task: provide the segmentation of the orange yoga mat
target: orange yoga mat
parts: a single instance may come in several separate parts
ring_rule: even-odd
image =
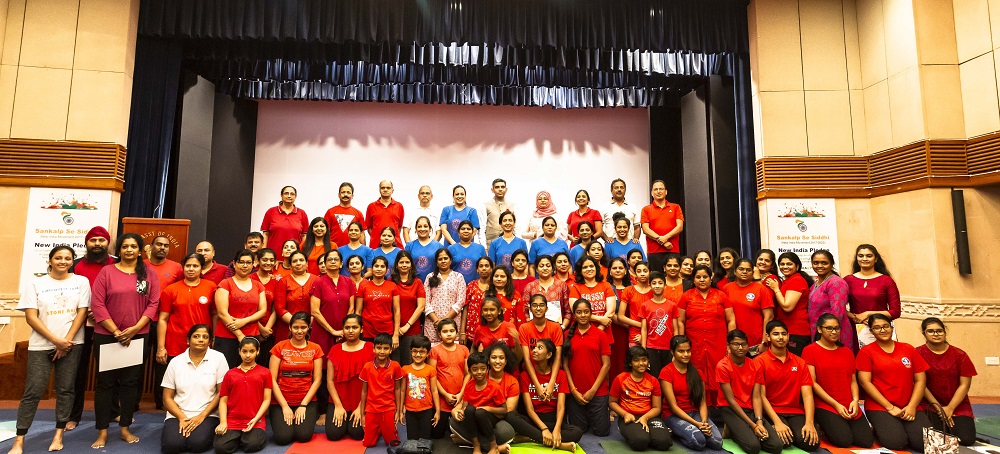
[[[840,448],[836,447],[824,440],[820,443],[820,447],[829,450],[833,454],[855,454],[859,451],[866,448],[853,447],[847,448]],[[910,454],[910,451],[892,451],[898,454]],[[874,446],[869,449],[879,449],[880,445],[876,442]]]
[[[348,438],[340,441],[329,441],[323,433],[318,433],[313,435],[313,439],[306,443],[293,443],[286,452],[286,454],[329,454],[333,453],[342,454],[364,454],[366,448],[362,444],[362,442]]]

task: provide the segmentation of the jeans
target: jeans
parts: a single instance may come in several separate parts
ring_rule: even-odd
[[[697,427],[675,415],[671,415],[664,420],[666,424],[672,431],[682,445],[695,450],[701,450],[707,448],[714,450],[722,450],[722,433],[710,418],[707,422],[711,425],[711,436],[706,437],[704,433]],[[701,417],[698,411],[686,413],[696,421],[701,421]]]

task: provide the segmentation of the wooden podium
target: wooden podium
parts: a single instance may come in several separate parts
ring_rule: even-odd
[[[190,220],[181,219],[144,218],[126,217],[122,219],[123,233],[135,233],[141,236],[145,244],[149,245],[155,236],[163,235],[170,239],[171,244],[168,256],[169,259],[179,262],[188,254],[188,247]]]

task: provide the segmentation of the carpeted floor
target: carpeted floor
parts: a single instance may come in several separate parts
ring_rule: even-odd
[[[160,439],[163,417],[162,412],[144,412],[136,413],[133,433],[140,437],[140,443],[128,445],[115,436],[117,427],[113,424],[110,431],[112,435],[106,448],[96,451],[90,448],[95,436],[93,412],[88,410],[84,415],[84,420],[77,429],[66,434],[63,453],[78,454],[99,452],[142,453],[160,453]],[[305,454],[313,453],[334,454],[382,454],[387,451],[383,441],[376,446],[363,451],[357,442],[349,441],[332,443],[320,434],[314,441],[304,445],[281,446],[269,445],[261,452],[268,454],[282,454],[286,453]],[[31,431],[26,438],[26,453],[46,453],[54,426],[54,409],[39,409]],[[980,434],[988,443],[1000,446],[1000,404],[974,404]],[[618,433],[616,424],[612,424],[612,433],[607,437],[600,438],[587,434],[580,444],[580,449],[587,454],[615,454],[629,452],[623,443],[606,443],[612,440],[622,440]],[[472,449],[459,447],[446,440],[438,440],[434,447],[435,454],[470,454]],[[16,409],[0,409],[0,423],[16,420]],[[0,454],[6,453],[11,447],[13,440],[0,441]],[[688,454],[687,450],[676,443],[669,453]],[[727,454],[729,451],[702,451],[707,454]],[[400,426],[400,436],[405,439],[405,427]],[[516,448],[513,454],[526,451],[536,451]],[[317,434],[323,433],[323,427],[317,426]]]

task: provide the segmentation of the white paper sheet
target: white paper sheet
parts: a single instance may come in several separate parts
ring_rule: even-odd
[[[132,338],[128,348],[117,342],[101,345],[100,356],[100,361],[98,367],[99,372],[117,369],[139,365],[143,363],[144,341],[143,337]]]

